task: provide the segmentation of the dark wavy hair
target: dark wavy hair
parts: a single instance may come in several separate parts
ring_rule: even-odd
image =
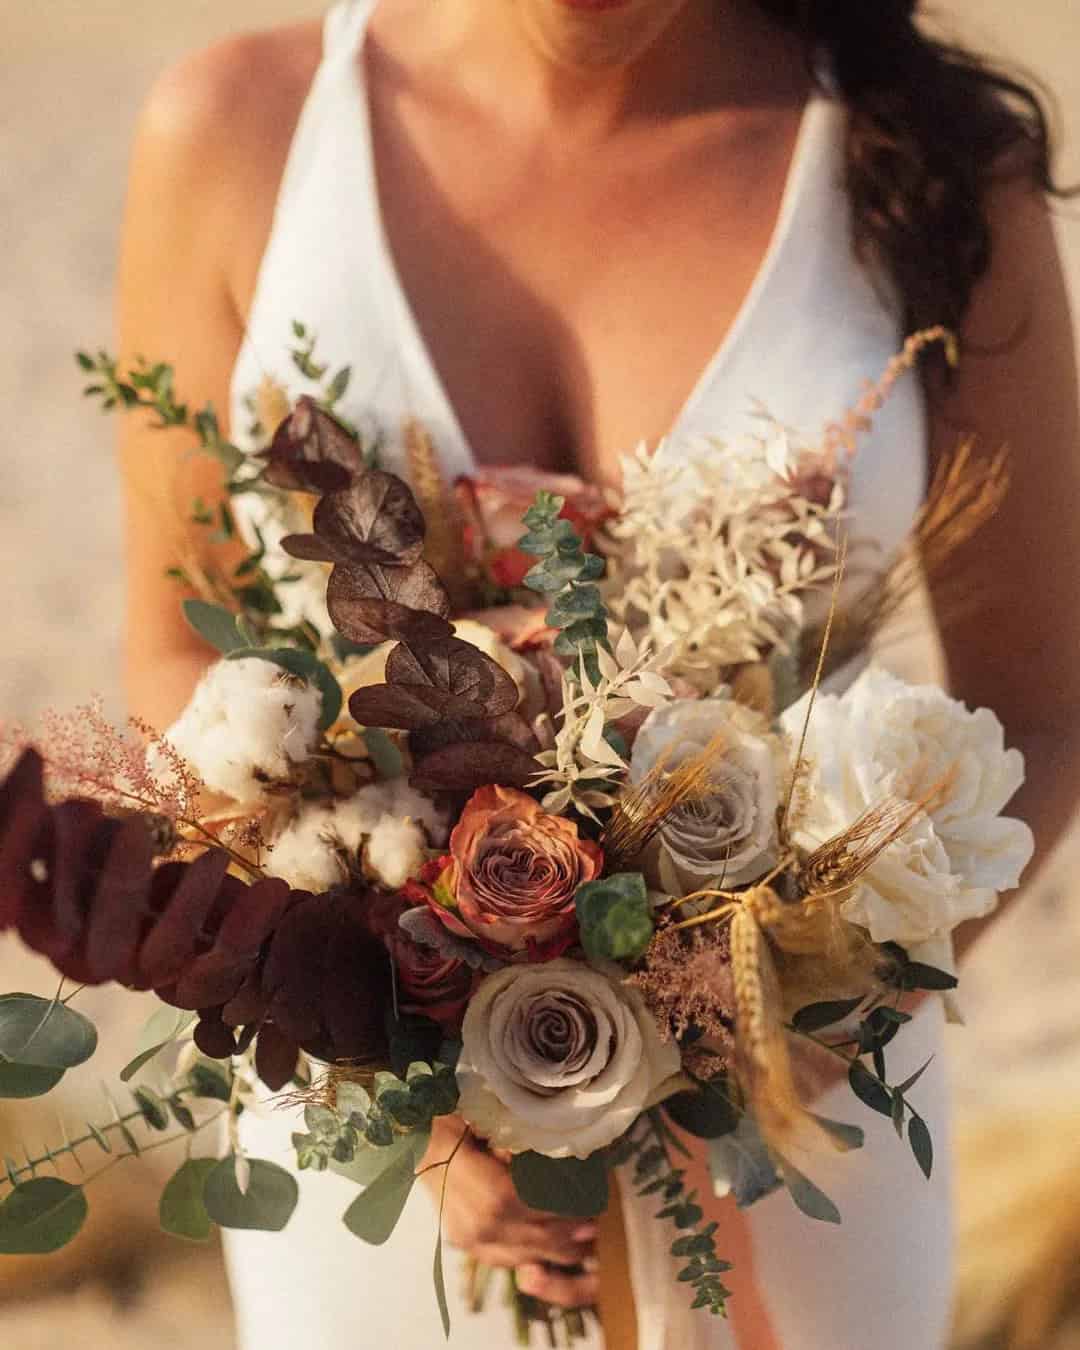
[[[969,52],[930,38],[916,23],[919,0],[755,0],[761,9],[805,39],[808,59],[816,65],[822,60],[850,111],[846,153],[846,183],[851,204],[855,246],[859,259],[892,279],[908,331],[941,323],[959,332],[975,286],[990,266],[991,236],[986,205],[988,183],[1004,174],[1024,174],[1047,194],[1061,194],[1053,179],[1050,129],[1044,101],[1032,86]]]

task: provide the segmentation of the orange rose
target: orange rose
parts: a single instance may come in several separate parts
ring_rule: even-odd
[[[526,531],[521,520],[540,490],[549,491],[566,499],[560,515],[571,522],[587,549],[595,530],[612,513],[602,492],[572,475],[544,473],[525,465],[491,467],[476,477],[458,479],[456,488],[459,504],[465,520],[465,544],[467,557],[482,569],[486,577],[502,589],[513,589],[521,586],[524,575],[538,560],[518,550],[517,543]]]
[[[596,844],[580,838],[575,823],[544,811],[533,798],[518,790],[487,785],[473,794],[450,838],[450,854],[423,893],[428,905],[451,932],[478,941],[486,950],[510,958],[546,959],[565,950],[576,937],[575,895],[581,885],[599,876],[604,855]]]

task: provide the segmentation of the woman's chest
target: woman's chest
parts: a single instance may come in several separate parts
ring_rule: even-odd
[[[668,133],[640,134],[590,154],[555,155],[542,145],[523,155],[518,146],[473,142],[467,133],[378,116],[373,119],[381,215],[395,276],[443,389],[477,460],[578,469],[593,478],[614,478],[617,457],[641,440],[655,441],[670,430],[703,372],[715,358],[762,271],[774,234],[799,124],[798,109]]]

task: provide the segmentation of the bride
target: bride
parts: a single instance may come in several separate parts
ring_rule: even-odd
[[[641,440],[738,435],[750,425],[756,401],[810,436],[847,406],[914,327],[944,322],[962,335],[957,372],[934,368],[896,393],[854,461],[852,533],[885,556],[908,530],[936,456],[970,431],[989,449],[1011,445],[1015,479],[1005,507],[958,561],[979,601],[943,631],[951,686],[966,701],[993,706],[1028,759],[1028,783],[1014,810],[1032,823],[1045,853],[1065,824],[1078,792],[1080,491],[1074,358],[1065,295],[1043,194],[1051,190],[1045,122],[1031,93],[919,35],[910,0],[362,0],[344,0],[324,20],[238,38],[189,59],[158,82],[137,130],[121,270],[121,354],[172,355],[183,397],[229,409],[234,439],[245,436],[247,398],[269,372],[288,386],[292,320],[308,324],[327,360],[354,367],[344,413],[379,425],[391,460],[403,419],[418,416],[432,432],[447,476],[510,461],[615,482],[618,456]],[[646,1218],[627,1200],[624,1241],[632,1295],[607,1322],[607,1347],[763,1350],[932,1350],[945,1344],[950,1282],[947,1158],[926,1187],[869,1121],[867,1158],[848,1158],[830,1185],[845,1222],[823,1234],[775,1196],[743,1215],[717,1201],[718,1247],[735,1259],[733,1324],[689,1322]],[[434,1347],[442,1339],[429,1290],[431,1214],[418,1190],[389,1248],[364,1248],[341,1227],[339,1178],[306,1178],[301,1206],[285,1235],[231,1234],[228,1253],[242,1350]],[[174,718],[211,655],[182,624],[167,572],[182,545],[164,526],[169,500],[213,499],[219,467],[184,454],[186,443],[136,425],[124,433],[130,579],[129,668],[133,709],[163,728]],[[477,1148],[457,1162],[445,1219],[449,1241],[489,1264],[516,1268],[522,1288],[568,1307],[593,1301],[613,1270],[596,1264],[595,1230],[522,1208],[501,1164]],[[452,1344],[497,1349],[511,1342],[504,1308],[457,1315]],[[920,1106],[944,1142],[945,1091],[939,1059],[920,1084]],[[941,1012],[926,1004],[906,1042],[920,1062],[942,1042]],[[288,1157],[290,1122],[271,1117],[251,1123],[263,1156]]]

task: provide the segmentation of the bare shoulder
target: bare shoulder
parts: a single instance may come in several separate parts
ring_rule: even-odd
[[[135,273],[141,272],[138,259],[169,253],[175,268],[196,276],[220,278],[235,313],[245,315],[267,237],[291,140],[308,90],[321,59],[321,24],[309,22],[236,36],[188,56],[162,74],[149,93],[136,128],[131,163],[124,249],[135,261]]]
[[[153,85],[140,118],[139,133],[184,152],[200,153],[222,146],[232,146],[239,155],[250,151],[253,142],[268,140],[294,124],[321,57],[321,27],[317,20],[234,36],[192,54],[165,71]]]

